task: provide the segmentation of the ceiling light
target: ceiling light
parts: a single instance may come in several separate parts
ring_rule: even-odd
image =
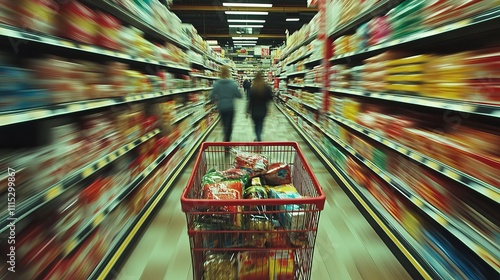
[[[254,46],[257,44],[255,43],[242,43],[238,44],[235,44],[235,46]]]
[[[223,6],[230,7],[258,7],[269,8],[273,6],[272,4],[267,4],[249,3],[223,3]]]
[[[207,40],[206,42],[210,45],[217,45],[218,44],[217,40]]]
[[[238,57],[255,57],[252,55],[238,55]]]
[[[258,37],[232,37],[233,40],[258,40]]]
[[[297,18],[287,18],[286,21],[298,21],[301,19]]]
[[[230,28],[263,28],[263,25],[229,25]]]
[[[257,41],[233,41],[234,44],[243,43],[257,43]]]
[[[225,11],[225,14],[240,15],[268,15],[268,12],[258,12],[242,11]]]
[[[256,20],[242,19],[244,20],[238,19],[228,19],[227,21],[230,23],[244,23],[248,22],[257,23],[265,23],[265,20]]]

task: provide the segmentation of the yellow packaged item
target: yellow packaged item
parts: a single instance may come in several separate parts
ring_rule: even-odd
[[[269,254],[269,280],[290,279],[294,279],[294,258],[292,250],[271,250]]]
[[[432,58],[432,56],[428,55],[417,55],[415,56],[408,57],[392,60],[387,62],[387,65],[390,66],[406,65],[413,64],[417,64],[428,63]]]
[[[403,75],[390,75],[386,76],[385,80],[389,82],[424,82],[425,80],[425,76],[422,74],[405,74]]]
[[[425,71],[425,67],[424,64],[414,64],[412,65],[408,65],[393,67],[387,69],[387,72],[391,74],[406,73],[421,73]]]
[[[399,91],[410,92],[419,93],[421,90],[421,85],[415,84],[387,84],[386,87],[387,90],[391,91]]]

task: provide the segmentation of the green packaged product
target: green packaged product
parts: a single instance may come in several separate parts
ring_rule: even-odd
[[[376,149],[374,149],[373,154],[373,161],[376,166],[385,171],[387,171],[387,160],[388,160],[387,156],[383,151]]]
[[[407,17],[411,17],[412,15],[416,15],[422,13],[425,7],[426,3],[426,1],[416,0],[413,1],[405,1],[387,13],[388,18],[391,22],[392,21],[396,19]]]

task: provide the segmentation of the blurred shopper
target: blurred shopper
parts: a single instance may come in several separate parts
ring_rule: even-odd
[[[251,87],[251,82],[249,78],[247,77],[246,76],[243,83],[243,87],[246,95],[247,101],[249,98],[249,91]]]
[[[248,103],[247,114],[250,114],[254,123],[254,127],[256,138],[254,141],[262,141],[261,136],[262,133],[264,120],[267,114],[267,106],[268,102],[272,100],[273,96],[271,87],[268,86],[264,79],[263,74],[260,70],[255,76],[249,91],[249,99]]]
[[[229,69],[227,66],[223,66],[220,72],[220,78],[222,79],[216,81],[213,86],[213,89],[210,95],[210,98],[212,102],[216,103],[216,105],[222,120],[224,133],[224,142],[230,142],[232,132],[234,115],[234,98],[243,98],[237,84],[234,80],[230,78],[231,74]]]

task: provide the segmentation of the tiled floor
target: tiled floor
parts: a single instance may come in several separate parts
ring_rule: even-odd
[[[264,123],[263,141],[294,141],[298,142],[322,187],[327,197],[327,201],[321,216],[312,271],[312,280],[337,279],[382,279],[389,280],[393,279],[402,280],[411,278],[335,181],[303,140],[273,104],[270,108],[270,114]],[[143,279],[163,279],[167,280],[192,279],[191,264],[185,217],[180,206],[180,198],[182,190],[185,186],[194,163],[194,160],[185,171],[172,190],[165,203],[142,236],[118,275],[116,279],[130,280]],[[232,141],[251,141],[255,138],[253,133],[251,120],[246,118],[244,114],[244,100],[237,102],[237,110]],[[209,136],[207,141],[221,141],[223,136],[220,123]]]

